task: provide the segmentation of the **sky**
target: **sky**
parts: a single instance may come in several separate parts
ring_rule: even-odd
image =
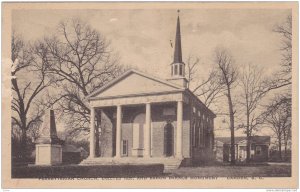
[[[34,41],[56,32],[56,28],[60,21],[73,17],[79,18],[88,23],[102,34],[111,44],[111,49],[115,51],[120,57],[120,62],[125,65],[133,66],[144,72],[166,79],[170,76],[170,65],[173,55],[173,49],[170,45],[170,39],[174,42],[176,27],[177,12],[175,9],[151,10],[136,9],[134,10],[65,10],[61,9],[59,10],[22,10],[14,11],[12,15],[12,25],[14,30],[22,36],[25,40]],[[272,31],[275,25],[284,22],[291,10],[279,9],[193,9],[180,9],[180,16],[183,59],[185,63],[190,55],[196,57],[200,57],[199,76],[200,79],[205,79],[209,71],[213,65],[213,53],[216,47],[223,47],[229,50],[234,58],[237,65],[242,66],[247,64],[260,66],[266,75],[270,75],[278,68],[281,57],[279,49],[280,45],[280,39],[278,35]],[[229,132],[220,132],[219,136],[229,136]],[[215,124],[218,128],[223,118],[219,118]]]

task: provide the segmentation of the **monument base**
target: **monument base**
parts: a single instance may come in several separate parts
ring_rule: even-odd
[[[61,145],[53,144],[36,144],[36,157],[35,164],[38,165],[54,165],[61,164],[62,162],[62,147]]]

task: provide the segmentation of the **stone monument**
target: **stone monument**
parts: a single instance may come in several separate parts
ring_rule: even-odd
[[[58,138],[57,135],[55,119],[54,112],[53,110],[47,110],[44,116],[44,120],[42,125],[39,131],[40,131],[41,136],[37,139],[36,144],[36,157],[35,164],[38,165],[52,165],[61,164],[62,162],[62,147],[63,141]]]

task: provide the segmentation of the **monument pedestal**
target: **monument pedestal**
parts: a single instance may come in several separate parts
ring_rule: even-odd
[[[36,157],[35,164],[38,165],[54,165],[61,164],[62,162],[62,147],[63,141],[58,138],[57,135],[54,112],[53,110],[50,110],[45,113],[45,114],[43,123],[40,129],[41,136],[37,139],[36,144]]]
[[[36,159],[35,164],[38,165],[54,165],[61,164],[62,162],[62,147],[61,145],[53,144],[36,144]]]

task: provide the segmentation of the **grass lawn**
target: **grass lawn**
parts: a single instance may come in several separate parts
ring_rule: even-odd
[[[291,165],[287,165],[287,164],[280,165],[276,164],[277,165],[271,165],[249,166],[217,166],[195,167],[182,167],[178,169],[174,170],[168,170],[165,172],[166,176],[175,177],[290,177],[291,175]]]
[[[163,174],[163,166],[161,163],[156,165],[101,165],[87,166],[71,165],[49,166],[30,166],[14,167],[12,170],[12,178],[102,178],[113,178],[144,177],[215,177],[291,177],[291,164],[275,164],[253,165],[238,165],[234,166],[226,165],[214,165],[198,167],[183,167],[173,170],[166,170]]]
[[[109,178],[146,177],[154,177],[158,176],[163,175],[163,171],[164,167],[163,164],[156,164],[148,165],[143,165],[67,165],[45,166],[30,166],[12,167],[12,178]]]

